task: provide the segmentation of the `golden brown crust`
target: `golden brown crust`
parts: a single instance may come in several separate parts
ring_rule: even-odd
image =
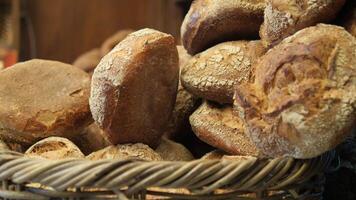
[[[191,115],[190,120],[191,125],[194,132],[201,140],[217,148],[229,153],[237,155],[242,155],[261,156],[259,152],[255,146],[250,140],[245,133],[245,129],[244,124],[241,119],[233,114],[233,110],[231,106],[221,106],[219,107],[207,102],[205,102]]]
[[[73,66],[75,66],[81,69],[90,74],[92,74],[94,70],[99,63],[102,57],[99,49],[93,49],[89,51],[84,53],[77,58],[73,63]]]
[[[38,142],[33,145],[25,152],[25,156],[34,157],[40,157],[53,160],[65,159],[74,158],[84,158],[84,154],[82,153],[78,147],[69,140],[65,138],[55,137],[49,137]]]
[[[191,7],[183,22],[181,29],[182,42],[188,53],[193,55],[202,51],[218,43],[231,40],[257,38],[259,28],[263,20],[263,13],[265,6],[264,0],[226,0],[222,1],[210,0],[195,0],[191,6]]]
[[[321,22],[327,22],[335,18],[335,17],[338,12],[342,7],[345,2],[345,0],[274,0],[266,0],[266,7],[264,13],[264,21],[261,27],[260,32],[260,36],[263,42],[264,46],[269,47],[273,46],[277,44],[282,40],[287,37],[304,28],[315,25]]]
[[[110,146],[98,151],[92,153],[86,157],[87,159],[92,160],[113,159],[137,159],[151,161],[161,161],[162,159],[159,154],[158,154],[152,149],[148,146],[144,144],[138,143],[134,144],[121,144],[123,145]]]
[[[13,142],[25,145],[30,145],[43,138],[53,136],[73,137],[92,121],[88,102],[90,86],[90,79],[87,73],[70,65],[58,62],[42,60],[33,60],[19,63],[5,70],[0,73],[0,138],[9,143]]]
[[[194,160],[194,156],[191,153],[186,147],[181,144],[175,142],[164,137],[163,136],[160,143],[158,146],[155,151],[161,156],[163,160],[170,161],[189,161]]]
[[[178,56],[177,50],[174,39],[171,35],[166,34],[150,29],[144,29],[131,34],[118,45],[107,55],[102,60],[94,72],[92,79],[90,103],[90,107],[95,121],[107,134],[109,139],[113,144],[124,143],[142,143],[147,144],[153,148],[157,146],[160,138],[166,129],[175,103],[179,75]]]
[[[265,49],[262,45],[260,41],[234,41],[232,42],[227,42],[216,45],[201,53],[194,56],[183,68],[181,74],[181,80],[183,85],[188,91],[197,96],[224,104],[225,103],[233,103],[234,85],[249,82],[249,81],[253,74],[253,69],[252,67],[259,57],[265,53]]]
[[[320,24],[316,26],[304,29],[284,40],[264,55],[256,67],[254,84],[237,86],[235,97],[235,103],[237,112],[248,125],[248,134],[257,147],[264,153],[270,156],[292,156],[298,158],[309,158],[317,156],[333,148],[345,139],[351,127],[356,121],[356,39],[342,28],[336,26]]]
[[[100,48],[100,53],[102,57],[109,53],[115,46],[127,37],[130,33],[134,32],[134,31],[130,29],[125,29],[127,30],[121,30],[117,32],[108,38],[104,41]]]

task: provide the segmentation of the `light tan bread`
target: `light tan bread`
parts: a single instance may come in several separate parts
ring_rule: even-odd
[[[247,83],[253,76],[253,66],[259,58],[265,53],[265,49],[260,41],[232,41],[219,44],[201,53],[194,56],[183,68],[181,74],[181,81],[186,90],[199,97],[224,104],[225,103],[233,104],[234,85],[238,84]]]
[[[264,12],[264,21],[262,26],[260,30],[260,36],[265,46],[269,47],[273,46],[277,44],[285,38],[304,28],[315,25],[322,22],[327,22],[335,18],[337,13],[342,7],[346,0],[266,0],[266,8]]]
[[[143,29],[129,35],[107,55],[103,58],[98,66],[95,70],[92,78],[90,102],[90,106],[94,120],[105,132],[108,136],[109,140],[114,144],[123,143],[143,143],[155,148],[158,144],[161,136],[167,128],[167,124],[171,117],[175,102],[179,76],[178,55],[174,39],[171,35],[165,34],[152,29]]]
[[[330,25],[319,24],[319,25],[304,29],[287,38],[264,55],[256,67],[255,80],[253,84],[237,86],[235,101],[236,112],[247,124],[247,133],[251,139],[262,152],[272,157],[281,156],[290,156],[298,158],[312,158],[332,149],[346,138],[356,121],[356,39],[341,27]]]
[[[193,55],[221,42],[239,39],[246,39],[257,38],[259,28],[263,21],[263,13],[265,6],[264,0],[226,0],[222,1],[212,0],[195,0],[191,6],[182,24],[181,29],[182,42],[189,54]]]
[[[27,146],[31,145],[43,138],[51,136],[73,137],[92,121],[89,105],[90,78],[88,74],[81,70],[71,65],[53,61],[39,60],[32,60],[20,63],[0,72],[0,138],[8,143],[16,143]]]
[[[84,155],[78,147],[68,139],[59,137],[49,137],[38,142],[33,145],[28,149],[27,150],[26,149],[25,156],[32,157],[40,157],[48,159],[55,160],[74,158],[84,158]]]
[[[129,29],[123,29],[125,30],[120,30],[112,35],[104,41],[100,48],[100,50],[101,56],[105,56],[107,54],[119,43],[127,37],[130,33],[134,32],[133,30]]]
[[[94,70],[99,63],[102,57],[102,56],[99,49],[93,49],[89,51],[84,53],[77,58],[73,63],[73,65],[81,69],[90,74],[92,74]]]
[[[164,137],[163,136],[159,145],[156,149],[155,151],[161,156],[163,160],[172,161],[189,161],[194,160],[194,156],[191,153],[186,147],[179,143],[177,143]]]
[[[255,145],[253,144],[245,133],[245,126],[243,122],[239,117],[234,115],[233,112],[232,106],[226,106],[214,105],[208,102],[204,102],[190,117],[190,121],[192,128],[194,132],[198,137],[198,138],[214,147],[222,150],[231,154],[238,155],[243,155],[260,156],[259,152]]]

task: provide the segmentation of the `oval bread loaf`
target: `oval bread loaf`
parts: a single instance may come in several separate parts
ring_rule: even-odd
[[[186,147],[181,144],[175,142],[164,137],[163,137],[159,145],[156,149],[155,151],[161,156],[163,160],[172,161],[189,161],[194,160],[194,156],[191,153]]]

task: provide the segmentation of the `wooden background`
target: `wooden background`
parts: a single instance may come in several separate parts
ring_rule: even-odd
[[[51,59],[71,63],[77,56],[86,51],[99,46],[108,37],[117,31],[124,28],[138,29],[148,27],[163,31],[174,35],[178,41],[180,26],[184,15],[182,10],[175,0],[24,0],[22,6],[23,14],[25,18],[22,23],[21,30],[22,34],[21,43],[21,59],[24,60],[34,56],[38,58]],[[29,35],[32,26],[34,42]]]

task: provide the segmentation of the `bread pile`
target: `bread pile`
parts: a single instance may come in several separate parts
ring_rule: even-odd
[[[33,60],[17,64],[0,72],[0,149],[14,149],[20,147],[27,150],[24,155],[53,159],[78,158],[93,160],[106,159],[136,159],[152,161],[188,161],[197,158],[183,145],[172,141],[178,138],[186,144],[194,138],[190,130],[202,141],[217,149],[202,158],[238,160],[285,156],[304,159],[314,157],[334,148],[350,134],[356,123],[356,38],[342,27],[328,24],[337,17],[344,4],[344,0],[266,0],[226,0],[222,1],[208,0],[195,0],[185,18],[181,28],[183,46],[178,46],[171,35],[151,29],[143,29],[135,32],[123,31],[104,42],[101,48],[90,51],[74,63],[77,67],[53,61]],[[347,22],[347,30],[352,31],[351,22]]]

